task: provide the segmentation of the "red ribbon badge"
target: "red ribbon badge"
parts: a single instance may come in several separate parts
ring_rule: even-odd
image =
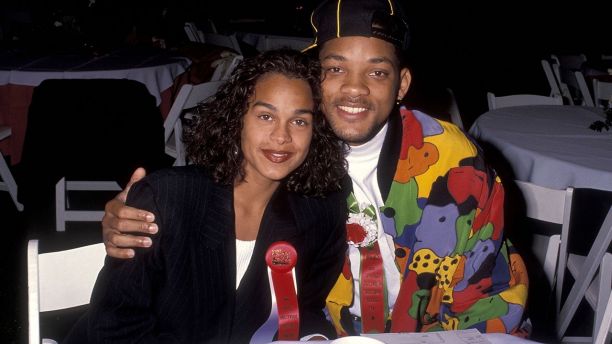
[[[289,242],[279,241],[270,245],[266,253],[265,259],[267,264],[270,269],[274,293],[277,304],[279,328],[278,333],[278,340],[299,340],[299,311],[294,274],[294,270],[297,260],[297,251]]]
[[[361,316],[362,324],[362,333],[384,333],[386,324],[385,309],[385,296],[384,273],[382,257],[377,241],[371,247],[360,247],[361,261],[360,276],[361,280],[360,287]]]

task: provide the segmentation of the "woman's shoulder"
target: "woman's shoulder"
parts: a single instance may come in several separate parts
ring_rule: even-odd
[[[178,166],[176,167],[171,167],[159,169],[152,172],[145,177],[142,181],[150,183],[155,183],[166,182],[175,180],[177,181],[183,179],[200,179],[204,181],[211,181],[208,174],[205,170],[200,167],[194,166]]]
[[[180,167],[173,167],[160,169],[153,172],[144,177],[144,178],[134,185],[134,188],[144,187],[145,185],[151,188],[156,193],[181,193],[185,190],[201,188],[207,188],[214,183],[205,170],[196,166],[182,166]]]

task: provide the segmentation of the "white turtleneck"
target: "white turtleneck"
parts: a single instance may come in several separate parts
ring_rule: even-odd
[[[385,273],[385,284],[387,288],[388,306],[391,312],[399,291],[400,283],[400,274],[395,264],[394,245],[392,237],[384,233],[380,217],[380,209],[384,204],[379,187],[377,177],[377,165],[387,131],[389,125],[385,125],[373,139],[359,146],[352,146],[347,157],[348,167],[348,173],[352,180],[353,190],[354,195],[362,210],[369,205],[373,205],[376,209],[378,233],[378,240]],[[349,245],[349,256],[351,264],[351,269],[355,284],[353,305],[350,309],[350,313],[361,316],[359,282],[360,284],[360,253],[356,247]]]

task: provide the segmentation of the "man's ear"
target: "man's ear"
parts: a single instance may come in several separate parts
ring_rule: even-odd
[[[411,84],[411,74],[408,68],[402,68],[400,72],[400,86],[398,92],[397,99],[403,99],[407,92]]]

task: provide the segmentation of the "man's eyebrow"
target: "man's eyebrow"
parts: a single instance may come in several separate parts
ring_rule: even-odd
[[[385,56],[378,56],[367,59],[369,60],[367,61],[372,64],[376,64],[387,63],[393,65],[395,65],[394,64],[393,60]],[[347,60],[344,56],[340,55],[332,54],[330,54],[325,56],[320,60],[323,62],[330,60],[337,61],[347,61]]]
[[[388,63],[392,65],[394,64],[392,59],[389,58],[384,56],[377,56],[379,57],[374,57],[369,59],[368,61],[371,63],[377,64],[382,63]]]
[[[320,60],[323,61],[331,60],[338,61],[346,61],[346,58],[343,56],[334,54],[330,54],[325,56]]]

